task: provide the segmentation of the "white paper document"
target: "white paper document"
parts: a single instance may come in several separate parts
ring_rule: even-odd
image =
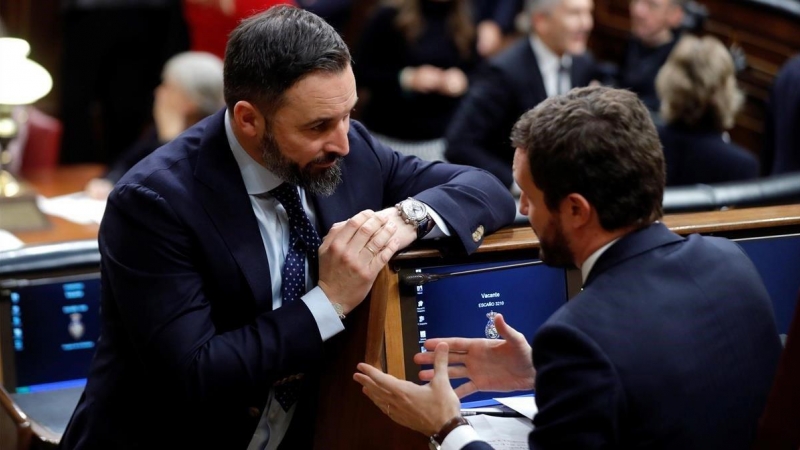
[[[500,398],[496,398],[495,400],[510,408],[526,417],[530,420],[532,420],[538,410],[535,401],[535,397],[532,395],[523,395],[525,396],[520,396]]]
[[[498,450],[528,450],[528,436],[533,427],[532,423],[529,419],[520,417],[497,417],[484,415],[468,416],[467,418],[480,437],[494,448]]]
[[[24,244],[23,242],[11,233],[5,230],[0,229],[0,251],[11,250],[21,248]]]
[[[81,224],[99,224],[102,218],[106,204],[106,200],[97,200],[89,197],[83,191],[65,195],[47,198],[41,196],[37,197],[37,204],[41,211],[50,215],[61,217],[67,220]]]

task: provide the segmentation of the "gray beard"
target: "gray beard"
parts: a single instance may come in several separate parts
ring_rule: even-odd
[[[342,156],[331,154],[321,157],[309,164],[306,169],[302,169],[298,164],[290,160],[283,155],[278,144],[269,132],[264,134],[260,149],[265,167],[286,182],[302,187],[306,191],[316,195],[326,197],[331,195],[342,181],[342,171],[341,167]],[[319,173],[314,173],[309,169],[316,163],[322,163],[335,161],[334,165]]]

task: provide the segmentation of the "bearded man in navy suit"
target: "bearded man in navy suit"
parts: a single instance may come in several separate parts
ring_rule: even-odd
[[[644,104],[630,91],[590,86],[547,100],[518,120],[511,137],[516,149],[513,174],[522,190],[520,213],[527,215],[540,244],[540,257],[547,265],[580,268],[584,289],[552,315],[534,336],[532,346],[499,315],[494,323],[503,339],[431,339],[424,344],[431,352],[415,355],[416,363],[435,365],[419,375],[432,383],[422,386],[394,378],[366,364],[360,364],[355,379],[365,386],[365,393],[395,421],[431,436],[432,445],[447,449],[491,449],[460,415],[458,397],[478,391],[534,390],[538,409],[528,441],[531,449],[749,449],[773,379],[781,349],[769,296],[755,267],[738,245],[724,238],[697,235],[679,236],[660,223],[666,169],[656,129]],[[468,380],[453,391],[447,375]]]
[[[378,273],[395,253],[418,239],[436,239],[460,252],[474,252],[486,234],[514,221],[514,200],[495,178],[481,170],[406,157],[378,143],[349,115],[357,100],[349,50],[335,30],[312,12],[279,5],[242,22],[230,36],[224,64],[224,89],[227,108],[197,124],[137,164],[118,182],[110,196],[100,232],[103,329],[84,393],[60,442],[63,449],[151,449],[156,448],[239,449],[310,448],[313,436],[314,378],[329,339],[346,328],[348,314],[365,299]],[[275,187],[300,199],[287,207]],[[303,288],[283,292],[284,285]]]

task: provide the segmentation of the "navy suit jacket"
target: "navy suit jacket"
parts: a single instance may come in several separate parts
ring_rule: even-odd
[[[559,310],[540,328],[533,340],[533,355],[536,371],[536,399],[538,410],[529,439],[531,449],[750,449],[758,420],[764,407],[781,350],[770,299],[756,269],[739,246],[725,239],[695,235],[680,237],[658,223],[624,236],[599,257],[582,291]],[[476,442],[464,447],[471,450],[490,448],[486,443]]]
[[[774,80],[766,110],[764,139],[765,143],[762,153],[762,173],[767,174],[777,174],[800,171],[800,106],[800,54],[785,63]]]
[[[755,155],[736,144],[723,141],[721,132],[711,131],[692,131],[676,125],[658,126],[658,132],[663,148],[666,163],[667,175],[666,185],[670,186],[685,185],[702,183],[706,184],[753,179],[759,177],[759,163]]]
[[[248,194],[224,133],[224,110],[203,121],[141,161],[124,176],[110,196],[100,231],[103,327],[85,391],[62,438],[61,449],[178,448],[246,449],[273,382],[297,373],[314,374],[325,350],[316,323],[304,302],[293,302],[273,311],[268,261]],[[380,210],[412,195],[429,205],[445,219],[457,248],[470,253],[477,248],[483,236],[513,221],[514,199],[494,177],[474,168],[424,161],[396,153],[374,140],[361,125],[353,120],[349,134],[350,152],[343,160],[343,181],[331,197],[312,197],[322,237],[332,225],[366,209]],[[309,412],[315,401],[311,387],[299,404],[283,448],[307,448],[311,445],[313,421]]]
[[[547,94],[538,64],[529,39],[525,37],[519,40],[509,48],[490,60],[476,77],[455,113],[447,129],[445,136],[447,144],[445,156],[449,162],[470,165],[488,170],[507,186],[513,184],[512,165],[514,150],[510,141],[510,132],[520,116],[547,98]],[[587,86],[592,80],[595,70],[593,59],[589,54],[573,57],[571,69],[571,86],[576,87]]]

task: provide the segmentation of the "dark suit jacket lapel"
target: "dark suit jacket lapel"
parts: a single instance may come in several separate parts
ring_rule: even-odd
[[[666,226],[659,222],[639,230],[630,233],[624,236],[602,254],[592,269],[583,287],[588,286],[596,277],[612,267],[630,258],[658,247],[671,243],[683,240],[684,238],[670,231]]]
[[[592,81],[591,79],[593,75],[593,58],[587,55],[581,55],[572,57],[573,62],[570,70],[570,74],[572,87],[585,87]]]
[[[519,67],[524,68],[530,67],[535,70],[525,71],[527,70],[520,70],[519,72],[525,75],[525,79],[531,92],[537,97],[535,105],[547,98],[547,93],[538,62],[534,53],[529,39],[524,39],[523,41],[525,45],[521,52],[521,62]]]
[[[259,310],[271,309],[271,283],[268,264],[257,222],[237,164],[233,156],[225,134],[224,121],[224,110],[210,119],[202,137],[195,172],[199,196],[207,212],[229,249],[252,290],[255,299],[262,300],[258,306]]]

